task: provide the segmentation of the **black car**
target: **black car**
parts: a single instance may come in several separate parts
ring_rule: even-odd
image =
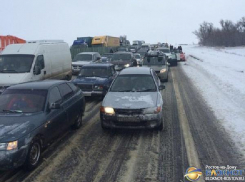
[[[113,53],[105,53],[101,56],[103,57],[107,57],[109,62],[110,62],[113,55]]]
[[[137,62],[135,58],[134,57],[133,53],[129,52],[117,52],[113,54],[111,61],[111,63],[115,65],[115,69],[116,71],[120,71],[125,68],[130,67],[137,66]]]
[[[80,127],[82,123],[82,117],[85,107],[85,100],[81,90],[72,83],[71,82],[50,80],[48,81],[42,81],[25,83],[9,87],[0,95],[0,169],[3,170],[14,168],[24,165],[29,170],[33,169],[38,165],[42,149],[71,126],[76,129]]]
[[[90,65],[85,65],[82,67],[80,72],[77,78],[72,81],[72,82],[80,88],[85,96],[105,96],[112,82],[117,74],[114,68],[114,64],[88,64]]]

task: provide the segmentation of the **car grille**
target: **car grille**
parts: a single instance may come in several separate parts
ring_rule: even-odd
[[[73,65],[73,69],[81,69],[83,67],[78,65]]]
[[[118,114],[135,115],[133,114],[142,114],[142,109],[114,109],[115,113]]]
[[[92,91],[93,89],[93,85],[89,84],[78,84],[77,86],[83,91]]]

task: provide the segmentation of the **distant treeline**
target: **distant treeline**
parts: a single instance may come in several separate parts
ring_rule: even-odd
[[[204,22],[200,25],[199,29],[193,32],[197,37],[199,40],[199,44],[207,46],[244,46],[245,44],[245,17],[244,17],[236,23],[231,22],[233,21],[227,20],[221,20],[220,22],[221,28],[218,28],[214,27],[212,23]]]

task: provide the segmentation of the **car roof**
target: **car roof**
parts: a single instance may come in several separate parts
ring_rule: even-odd
[[[122,51],[123,52],[118,51],[118,52],[113,53],[116,54],[134,54],[130,52],[126,52]]]
[[[129,67],[131,68],[126,68],[122,70],[119,74],[120,75],[135,74],[151,75],[151,68],[145,67]]]
[[[100,54],[97,52],[83,52],[81,53],[77,53],[80,54]]]
[[[107,63],[95,63],[91,64],[83,65],[83,67],[106,67],[115,66],[113,64]]]
[[[52,87],[63,83],[67,83],[69,81],[59,80],[45,80],[41,81],[38,81],[23,83],[11,86],[6,89],[42,89],[47,90]]]

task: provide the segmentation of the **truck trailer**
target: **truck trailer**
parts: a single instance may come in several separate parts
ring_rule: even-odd
[[[103,36],[95,36],[92,41],[92,47],[119,47],[120,45],[120,39],[119,37]]]

